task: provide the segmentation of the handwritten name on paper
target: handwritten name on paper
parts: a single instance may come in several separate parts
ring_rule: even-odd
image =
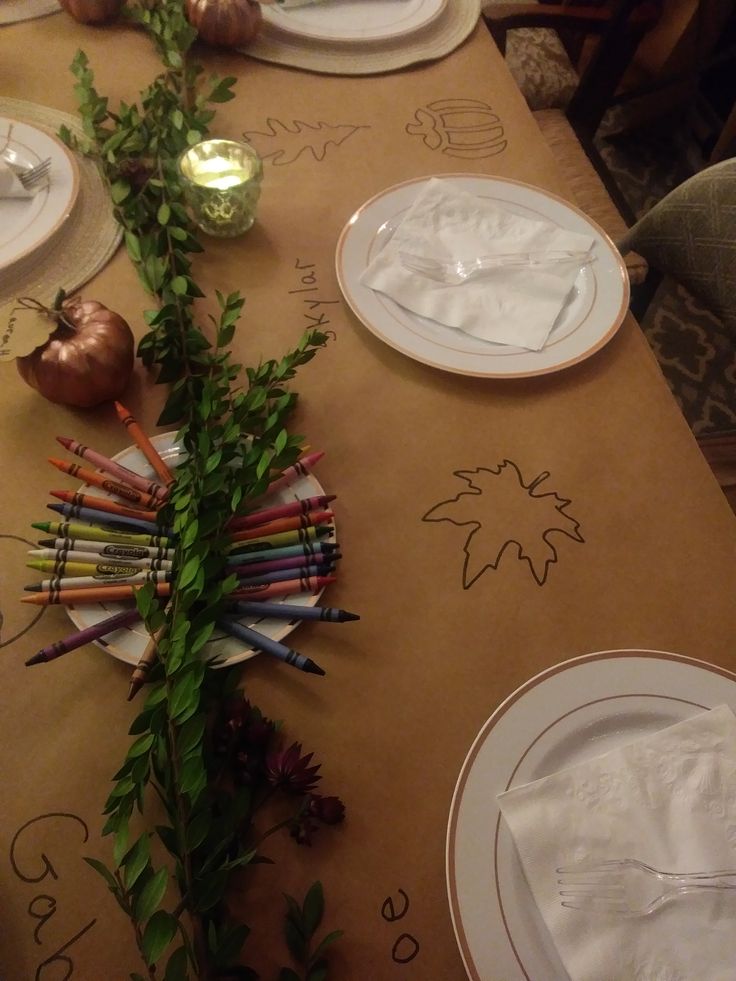
[[[47,853],[48,844],[42,845],[38,839],[39,828],[48,829],[43,823],[64,822],[63,854],[68,857],[69,837],[73,832],[80,836],[82,844],[89,840],[89,830],[87,824],[77,815],[64,812],[52,812],[34,817],[21,826],[12,838],[9,853],[9,860],[13,873],[21,882],[34,885],[51,880],[44,887],[45,891],[40,891],[32,897],[27,907],[27,912],[33,923],[33,943],[43,948],[38,955],[40,959],[35,970],[34,981],[68,981],[74,974],[74,963],[71,956],[72,948],[97,922],[95,917],[83,925],[75,924],[64,931],[65,941],[49,954],[43,929],[58,912],[64,916],[50,890],[54,889],[53,882],[61,882],[59,874],[52,860]]]
[[[395,938],[391,950],[391,957],[394,962],[401,965],[409,963],[418,955],[420,948],[418,940],[411,934],[403,931],[399,936]],[[402,920],[409,911],[410,903],[408,895],[403,889],[398,888],[398,895],[396,899],[390,896],[385,899],[381,910],[382,917],[386,922],[393,923]]]
[[[304,296],[302,300],[306,310],[302,313],[308,329],[326,328],[330,324],[329,311],[323,308],[341,304],[339,299],[323,299],[313,296]],[[300,272],[299,280],[301,285],[287,291],[290,295],[319,293],[320,289],[314,263],[308,263],[297,257],[294,268]]]

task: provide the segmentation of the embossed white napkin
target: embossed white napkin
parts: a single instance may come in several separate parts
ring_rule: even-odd
[[[546,220],[535,220],[516,214],[492,199],[471,194],[453,185],[452,180],[433,178],[424,186],[385,247],[366,268],[359,280],[365,285],[382,292],[412,312],[463,331],[485,341],[537,350],[542,349],[575,283],[581,264],[578,260],[545,266],[500,267],[459,285],[446,285],[405,267],[400,258],[400,252],[441,261],[468,260],[484,255],[553,251],[587,252],[593,247],[594,237],[565,230]]]
[[[736,892],[687,894],[677,897],[647,917],[624,918],[562,908],[555,869],[580,863],[632,857],[663,871],[689,872],[736,868],[736,717],[728,706],[720,706],[595,758],[499,795],[500,808],[511,832],[532,894],[572,981],[732,981],[736,976]]]
[[[33,197],[33,192],[25,189],[21,183],[17,176],[7,164],[0,160],[0,198],[29,198]]]

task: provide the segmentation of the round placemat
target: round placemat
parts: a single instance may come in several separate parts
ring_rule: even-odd
[[[9,24],[37,18],[60,12],[61,8],[57,0],[1,0],[0,5],[0,25]]]
[[[414,34],[380,40],[350,43],[317,40],[283,32],[265,23],[256,38],[239,51],[256,59],[328,74],[357,75],[377,74],[394,70],[413,64],[443,57],[460,45],[472,32],[480,16],[481,0],[449,0],[444,10],[430,25]]]
[[[61,286],[68,294],[79,288],[108,263],[122,239],[122,231],[113,215],[107,188],[93,161],[81,155],[76,155],[80,176],[79,193],[73,211],[60,232],[46,246],[11,268],[12,275],[0,277],[0,306],[20,296],[29,295],[44,303],[52,302]],[[64,123],[73,134],[82,137],[84,132],[77,118],[64,112],[21,100],[0,98],[0,114],[29,124],[56,136],[60,126]]]

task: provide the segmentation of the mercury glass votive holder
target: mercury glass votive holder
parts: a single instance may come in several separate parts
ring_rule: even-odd
[[[209,139],[196,144],[182,153],[178,160],[178,168],[182,178],[185,199],[195,223],[210,236],[232,237],[242,234],[251,228],[255,220],[256,208],[260,195],[263,172],[262,162],[253,148],[247,143],[223,139]]]

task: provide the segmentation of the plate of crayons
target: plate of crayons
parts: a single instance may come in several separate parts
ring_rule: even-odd
[[[34,523],[33,527],[48,534],[30,554],[29,566],[46,576],[41,582],[27,586],[24,601],[44,605],[62,603],[80,633],[116,658],[137,666],[151,639],[136,611],[133,596],[136,586],[152,581],[160,598],[168,597],[174,572],[175,542],[170,531],[156,521],[156,512],[166,498],[175,467],[185,458],[173,432],[147,438],[124,407],[117,406],[119,416],[137,441],[110,459],[73,440],[57,436],[58,443],[81,459],[77,463],[51,457],[50,462],[65,474],[84,481],[73,491],[51,490],[54,501],[48,505],[59,519]],[[236,664],[263,650],[312,673],[325,673],[309,659],[277,643],[304,619],[358,619],[356,615],[315,606],[325,586],[334,581],[335,565],[340,556],[330,504],[336,495],[328,495],[310,470],[323,454],[308,453],[274,480],[249,513],[232,518],[229,527],[232,537],[227,559],[229,574],[234,572],[241,581],[230,598],[236,605],[203,650],[213,667]]]

